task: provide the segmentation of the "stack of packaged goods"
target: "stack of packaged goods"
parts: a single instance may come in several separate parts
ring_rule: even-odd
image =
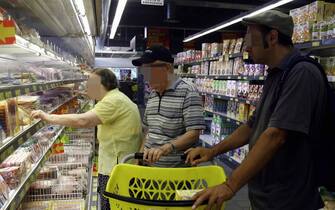
[[[56,209],[60,208],[60,204],[64,209],[75,209],[82,210],[84,207],[88,186],[88,172],[90,169],[90,159],[92,155],[93,149],[92,145],[94,141],[94,129],[78,129],[74,130],[68,129],[65,134],[61,137],[61,141],[54,145],[55,149],[49,159],[41,170],[36,180],[31,186],[25,198],[22,209],[35,209],[35,208],[47,205],[53,207],[50,209]]]
[[[299,8],[294,9],[290,11],[290,15],[293,17],[294,25],[294,31],[292,39],[294,43],[299,43],[308,42],[314,40],[323,40],[335,38],[335,3],[330,3],[322,1],[316,1],[312,3]]]
[[[202,52],[198,50],[187,50],[189,51],[177,53],[176,59],[175,59],[174,63],[177,64],[189,63],[190,62],[198,61],[202,59]]]
[[[199,91],[205,93],[216,94],[225,96],[235,98],[245,99],[254,102],[258,101],[262,93],[263,89],[263,85],[254,84],[250,84],[248,81],[232,80],[219,80],[207,79],[197,78],[195,83],[198,88]]]
[[[12,154],[5,159],[0,165],[0,182],[3,187],[4,188],[0,188],[3,195],[8,195],[8,190],[16,190],[17,188],[30,171],[33,165],[37,163],[40,159],[45,151],[47,150],[51,143],[51,139],[56,136],[56,133],[60,130],[60,126],[46,126],[36,133],[30,138],[22,145]],[[0,201],[1,205],[4,205],[4,202]]]
[[[35,93],[30,96],[22,96],[15,98],[11,98],[0,102],[0,141],[4,143],[19,132],[25,129],[33,123],[30,117],[31,110],[35,110],[40,109],[48,112],[72,97],[72,90],[69,88],[58,88],[48,91]],[[76,98],[75,98],[68,103],[73,103],[69,106],[63,106],[64,109],[70,107],[72,111],[78,108],[78,102]],[[62,112],[67,112],[67,109]]]

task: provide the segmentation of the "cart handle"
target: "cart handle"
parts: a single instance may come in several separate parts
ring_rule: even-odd
[[[190,207],[194,205],[195,200],[178,201],[172,200],[155,200],[139,199],[118,195],[105,191],[104,190],[103,194],[106,198],[110,198],[126,202],[143,205],[154,206],[174,207]],[[206,205],[208,204],[208,200],[202,203],[202,205]]]
[[[141,153],[137,152],[139,153],[134,153],[127,155],[122,159],[120,163],[125,163],[129,161],[130,160],[134,159],[139,160],[143,160],[144,154],[145,153]],[[182,160],[186,160],[187,156],[187,154],[182,154],[181,156],[180,154],[180,159]]]

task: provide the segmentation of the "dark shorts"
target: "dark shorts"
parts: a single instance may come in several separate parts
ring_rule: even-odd
[[[104,190],[106,189],[107,183],[109,179],[109,176],[100,174],[98,174],[98,191],[100,194],[100,200],[101,206],[101,210],[110,210],[110,208],[109,199],[105,198],[103,195]]]

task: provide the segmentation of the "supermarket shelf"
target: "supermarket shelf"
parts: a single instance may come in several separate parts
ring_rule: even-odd
[[[93,187],[93,160],[91,157],[90,163],[88,177],[88,192],[86,198],[86,200],[85,209],[90,210],[91,210],[92,197]]]
[[[51,143],[49,147],[43,154],[41,159],[33,166],[31,170],[23,181],[9,199],[0,210],[8,209],[9,210],[13,210],[17,209],[20,204],[26,193],[29,189],[31,184],[36,180],[36,178],[44,164],[47,160],[49,157],[51,153],[53,143],[55,142],[63,131],[65,127],[62,127],[51,141]]]
[[[176,74],[180,77],[185,78],[196,78],[196,75],[195,74],[181,73],[182,74]]]
[[[335,82],[335,76],[327,76],[329,82]]]
[[[223,95],[211,93],[201,92],[201,95],[206,95],[211,96],[211,97],[220,99],[233,101],[238,102],[240,102],[256,106],[258,102],[249,100],[243,98],[231,97]]]
[[[17,85],[2,87],[0,87],[0,100],[3,100],[14,97],[28,94],[34,92],[39,91],[43,91],[59,87],[63,85],[79,82],[85,81],[85,79],[72,79],[70,80],[54,81],[50,82],[40,83],[36,83],[24,85]]]
[[[22,131],[15,136],[10,139],[4,144],[0,147],[0,163],[4,160],[11,154],[21,145],[35,133],[45,125],[46,123],[40,120],[38,120],[38,121],[34,123],[26,129]],[[56,107],[51,111],[48,113],[52,113],[59,109],[62,106],[77,97],[78,96],[74,96],[69,99],[63,103]]]
[[[316,50],[320,50],[332,48],[335,48],[335,39],[329,39],[325,40],[320,40],[314,41],[303,43],[295,44],[295,47],[301,50],[308,50],[312,51]]]
[[[223,113],[211,111],[206,109],[203,110],[207,112],[209,112],[223,117],[228,121],[226,122],[231,122],[237,124],[237,125],[241,125],[245,123],[243,122],[242,122],[233,118],[230,117]]]
[[[227,80],[240,80],[257,81],[261,81],[265,80],[265,76],[246,76],[228,75],[196,75],[196,78],[214,79]]]
[[[173,64],[177,66],[180,65],[187,65],[191,66],[194,65],[198,65],[202,63],[202,62],[209,61],[217,61],[221,59],[225,60],[230,59],[236,58],[239,57],[244,57],[242,58],[247,59],[249,54],[240,52],[241,53],[237,53],[229,54],[225,55],[221,54],[217,56],[208,58],[204,58],[199,60],[189,62],[179,63]]]
[[[59,64],[67,66],[75,66],[74,62],[69,61],[65,61],[65,59],[60,56],[55,52],[49,49],[44,48],[44,46],[40,46],[20,36],[16,35],[15,36],[15,44],[0,45],[0,54],[1,54],[3,58],[11,59],[20,61],[21,62],[42,62],[55,61]]]

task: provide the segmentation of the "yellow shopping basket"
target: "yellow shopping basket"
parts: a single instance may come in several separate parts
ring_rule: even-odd
[[[207,166],[184,168],[165,168],[149,167],[127,164],[120,164],[115,166],[110,176],[104,195],[105,197],[109,198],[110,206],[112,210],[118,209],[127,210],[182,210],[191,209],[194,201],[175,201],[176,190],[187,190],[202,189],[223,183],[226,179],[225,173],[221,167],[217,166]],[[199,209],[205,209],[206,205],[202,205]],[[134,158],[134,154],[130,157]]]

